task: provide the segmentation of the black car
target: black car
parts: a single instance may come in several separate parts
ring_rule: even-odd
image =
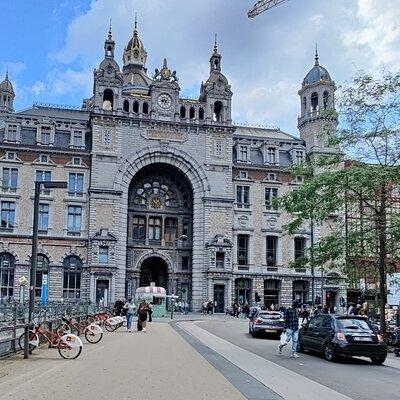
[[[249,325],[249,332],[254,338],[262,334],[269,334],[280,335],[283,329],[284,324],[284,320],[280,312],[276,311],[269,311],[259,310],[250,318]]]
[[[385,361],[387,354],[386,346],[383,337],[375,332],[365,317],[359,316],[319,315],[310,319],[308,323],[304,324],[300,330],[299,339],[299,352],[306,350],[321,352],[328,361],[334,361],[339,356],[344,356],[348,357],[357,356],[369,357],[373,364],[381,364]]]

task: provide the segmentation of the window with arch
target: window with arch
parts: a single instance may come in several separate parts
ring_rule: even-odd
[[[204,120],[204,110],[201,106],[199,109],[199,120]]]
[[[102,105],[103,110],[107,111],[111,111],[113,110],[114,92],[110,89],[105,89],[104,93],[103,94],[103,107]]]
[[[112,48],[113,47],[109,46],[107,48],[107,54],[106,52],[107,56],[112,56]]]
[[[213,116],[213,120],[216,122],[221,122],[222,120],[222,111],[223,105],[221,101],[217,101],[214,103]]]
[[[189,112],[189,118],[191,119],[195,119],[195,109],[194,107],[190,107]]]
[[[76,256],[69,256],[64,260],[63,265],[63,299],[79,299],[81,295],[81,288],[82,266],[82,262],[80,258]]]
[[[35,284],[35,296],[39,298],[42,294],[42,290],[43,276],[46,275],[48,280],[49,270],[49,261],[48,257],[42,254],[38,254],[37,257],[36,281]]]
[[[186,108],[183,106],[181,106],[180,109],[180,118],[186,118]]]
[[[142,107],[142,111],[144,115],[145,114],[147,115],[149,112],[149,106],[147,102],[144,102]]]
[[[323,96],[323,104],[324,110],[327,110],[328,109],[329,101],[329,95],[328,91],[324,91]]]
[[[129,104],[128,100],[125,100],[123,104],[123,109],[125,112],[129,112]]]
[[[139,105],[138,101],[134,101],[133,106],[133,112],[135,113],[139,113]]]
[[[318,94],[317,92],[313,92],[311,95],[311,111],[318,111]]]
[[[13,297],[14,291],[14,281],[15,263],[15,259],[13,255],[9,253],[0,253],[0,269],[1,299],[5,299]]]

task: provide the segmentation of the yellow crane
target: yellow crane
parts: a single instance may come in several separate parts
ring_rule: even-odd
[[[248,12],[248,16],[249,18],[253,18],[265,11],[266,11],[274,7],[282,4],[290,0],[259,0]]]

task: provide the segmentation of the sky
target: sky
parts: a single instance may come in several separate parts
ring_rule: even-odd
[[[362,70],[377,75],[384,67],[395,72],[400,67],[400,0],[291,0],[252,19],[247,18],[247,11],[257,0],[12,0],[0,0],[2,22],[0,76],[4,75],[7,67],[16,93],[15,108],[19,110],[29,107],[34,102],[81,106],[83,98],[92,96],[93,72],[104,56],[104,43],[111,17],[116,50],[116,60],[122,68],[122,51],[132,34],[134,12],[138,14],[140,36],[148,53],[147,67],[149,75],[162,66],[162,60],[166,56],[170,68],[177,71],[182,96],[198,97],[201,82],[208,78],[210,57],[216,32],[222,59],[222,69],[231,84],[233,93],[233,118],[235,122],[276,127],[298,136],[296,125],[300,104],[297,92],[305,75],[313,67],[315,46],[318,42],[320,64],[327,68],[338,87]]]

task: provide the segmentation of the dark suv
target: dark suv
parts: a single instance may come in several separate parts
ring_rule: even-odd
[[[314,317],[300,329],[299,342],[299,351],[309,350],[321,352],[328,361],[334,361],[339,355],[348,357],[357,356],[369,357],[373,364],[381,364],[385,361],[387,354],[386,346],[381,335],[375,333],[365,317],[355,316],[320,315]]]

